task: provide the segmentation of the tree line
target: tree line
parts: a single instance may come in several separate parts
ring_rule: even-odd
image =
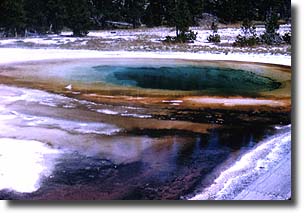
[[[65,27],[71,29],[75,36],[83,36],[87,34],[89,29],[103,29],[127,26],[132,28],[136,28],[144,24],[149,27],[160,26],[175,26],[177,30],[177,36],[182,31],[188,30],[188,26],[197,25],[197,21],[203,13],[208,13],[218,17],[219,21],[225,23],[233,23],[247,19],[251,20],[264,21],[267,16],[267,12],[272,10],[276,14],[278,19],[288,20],[291,16],[291,4],[290,0],[258,0],[254,1],[244,0],[0,0],[0,31],[5,37],[22,36],[33,33],[39,34],[52,33],[60,33]]]

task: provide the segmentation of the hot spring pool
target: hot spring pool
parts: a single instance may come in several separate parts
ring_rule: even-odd
[[[148,96],[167,96],[172,95],[179,96],[190,95],[231,96],[247,96],[256,97],[260,96],[264,93],[277,91],[281,88],[287,88],[291,78],[290,68],[272,65],[248,63],[208,61],[188,61],[169,59],[129,59],[115,58],[113,59],[100,59],[53,61],[35,64],[21,65],[22,75],[19,70],[10,71],[8,75],[13,76],[22,81],[32,82],[31,85],[36,85],[40,81],[49,87],[62,87],[72,84],[75,91],[98,92],[103,95]],[[288,95],[290,90],[285,92]]]
[[[287,67],[263,64],[227,62],[189,61],[166,59],[129,59],[115,58],[111,59],[55,60],[14,64],[0,68],[0,136],[3,149],[8,141],[14,145],[29,145],[43,166],[35,169],[37,173],[28,185],[33,192],[25,194],[23,190],[11,191],[6,188],[16,188],[16,184],[9,178],[23,177],[24,173],[17,169],[13,172],[9,169],[4,169],[7,185],[0,187],[0,199],[44,199],[48,200],[67,199],[184,199],[201,188],[210,186],[221,170],[226,169],[248,151],[252,150],[264,139],[268,145],[265,154],[269,153],[283,141],[284,132],[287,138],[291,128],[284,126],[290,124],[290,105],[291,69]],[[20,157],[13,150],[6,153],[6,161],[20,161]],[[45,155],[36,155],[36,148],[47,149]],[[49,149],[54,150],[54,154],[47,154]],[[254,162],[262,159],[254,157]],[[244,168],[241,173],[247,173]]]
[[[122,66],[99,65],[91,67],[75,69],[67,73],[65,78],[74,81],[90,83],[95,83],[100,82],[104,84],[113,84],[119,86],[138,87],[136,88],[182,91],[200,91],[209,93],[226,94],[236,93],[239,94],[245,94],[266,91],[270,91],[276,89],[280,86],[280,83],[270,78],[262,76],[246,70],[215,67],[186,66],[172,67],[167,66],[161,67],[150,67],[142,66],[138,67]]]

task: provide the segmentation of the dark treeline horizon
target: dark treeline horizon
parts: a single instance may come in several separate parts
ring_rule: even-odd
[[[14,36],[23,36],[28,32],[40,34],[49,33],[60,33],[64,27],[71,29],[74,35],[81,36],[87,34],[88,30],[95,29],[106,29],[118,27],[123,27],[136,28],[142,25],[150,27],[161,26],[176,26],[180,23],[184,22],[191,26],[196,26],[198,20],[204,12],[212,15],[218,17],[219,21],[226,24],[239,22],[244,20],[265,21],[268,12],[272,10],[277,14],[278,18],[287,21],[291,18],[291,0],[258,0],[254,1],[244,0],[0,0],[0,31],[3,36],[11,37]],[[178,9],[178,5],[183,5],[184,13],[177,13]]]

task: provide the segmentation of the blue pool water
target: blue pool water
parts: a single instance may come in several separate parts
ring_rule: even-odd
[[[141,66],[137,67],[125,66],[119,66],[101,65],[88,68],[84,68],[76,69],[67,74],[66,77],[71,80],[89,83],[100,83],[122,86],[134,87],[146,89],[153,89],[181,91],[199,91],[220,94],[226,94],[237,93],[243,95],[245,94],[266,91],[270,91],[280,87],[280,83],[275,81],[270,78],[264,77],[249,71],[236,69],[213,67],[204,67],[188,66],[172,67],[168,66],[162,67],[149,67]]]

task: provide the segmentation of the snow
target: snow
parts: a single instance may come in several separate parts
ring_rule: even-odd
[[[118,113],[119,112],[111,111],[113,110],[103,109],[98,109],[97,112],[109,115],[117,115]]]
[[[0,45],[6,45],[15,44],[17,45],[21,43],[31,43],[39,45],[53,45],[66,44],[68,43],[77,41],[79,38],[71,38],[55,36],[49,35],[51,36],[43,37],[26,38],[12,39],[4,39],[0,40]]]
[[[88,36],[96,37],[117,38],[118,38],[118,36],[124,37],[135,36],[141,36],[145,35],[152,36],[152,35],[160,38],[161,37],[165,37],[170,34],[174,36],[175,35],[175,31],[171,28],[161,27],[158,27],[154,28],[149,28],[130,30],[124,30],[120,29],[108,31],[104,30],[100,31],[93,31],[89,32]]]
[[[70,84],[66,86],[65,89],[70,90],[72,90],[72,85]]]
[[[100,37],[104,39],[110,39],[115,40],[115,39],[132,40],[136,40],[137,38],[137,36],[136,35],[120,34],[114,34],[109,31],[105,31],[107,32],[91,32],[87,35],[90,37]]]
[[[104,51],[82,50],[54,49],[51,48],[47,49],[34,49],[12,48],[0,48],[0,64],[40,60],[73,59],[96,58],[146,58],[169,59],[201,60],[225,60],[236,61],[257,62],[277,64],[284,65],[291,65],[291,56],[283,55],[276,55],[260,53],[229,53],[226,55],[222,54],[210,53],[202,52],[204,53],[176,52],[144,52],[136,51],[138,52],[120,51]]]
[[[139,36],[151,36],[151,41],[156,42],[160,42],[160,38],[164,39],[167,35],[171,36],[175,36],[175,28],[157,27],[158,28],[140,29],[132,31],[130,30],[124,30],[102,31],[93,31],[89,32],[88,36],[93,37],[98,37],[110,39],[116,39],[121,38],[127,40],[135,39]],[[222,36],[224,42],[234,42],[236,36],[241,33],[240,28],[220,28],[217,33]],[[197,33],[197,39],[194,44],[199,44],[203,45],[203,43],[208,44],[207,37],[213,32],[210,30],[204,29],[201,27],[193,27],[190,29]],[[286,32],[291,31],[291,25],[281,25],[277,33],[283,34]],[[263,26],[258,26],[256,30],[257,35],[263,34],[265,30]]]
[[[235,37],[239,34],[243,34],[242,33],[240,28],[220,28],[217,33],[221,36],[221,43],[232,43],[235,41]],[[213,32],[210,30],[203,30],[195,27],[190,29],[198,33],[197,38],[197,39],[194,44],[198,45],[202,45],[207,44],[213,45],[214,44],[208,43],[207,38]],[[287,25],[281,25],[279,30],[277,32],[282,35],[286,33],[287,32],[291,32],[291,25]],[[258,26],[256,29],[256,34],[259,35],[263,34],[265,30],[264,26]]]
[[[117,133],[121,131],[121,129],[111,124],[96,122],[82,122],[60,119],[50,118],[46,117],[42,117],[27,115],[19,114],[23,120],[24,119],[26,118],[31,119],[25,123],[26,126],[30,126],[33,127],[37,126],[44,127],[50,127],[59,129],[70,132],[70,133],[85,134],[90,134],[105,135],[109,136]]]
[[[200,97],[198,98],[194,98],[186,99],[192,101],[199,103],[216,104],[221,104],[227,106],[246,105],[259,105],[276,106],[280,106],[285,105],[283,102],[279,101],[265,99],[247,98],[220,98],[204,97]]]
[[[29,140],[22,140],[7,138],[0,138],[0,164],[7,164],[4,166],[0,166],[0,190],[4,189],[8,189],[13,190],[20,192],[31,192],[36,191],[39,187],[40,182],[42,177],[50,175],[54,166],[54,160],[59,156],[61,152],[57,150],[49,148],[46,144],[37,141]]]
[[[142,118],[150,118],[153,116],[149,115],[142,115],[131,113],[123,113],[125,114],[121,114],[121,116],[129,117]]]
[[[180,100],[162,100],[163,103],[181,103],[184,101]]]
[[[27,47],[35,46],[44,47],[48,46],[59,47],[69,44],[74,47],[76,46],[87,47],[90,41],[96,42],[96,40],[100,40],[102,44],[111,44],[111,50],[115,46],[122,47],[122,42],[130,42],[139,46],[146,45],[157,46],[155,49],[162,45],[162,41],[168,36],[175,36],[175,28],[161,27],[154,28],[126,29],[106,30],[90,31],[87,37],[79,38],[81,37],[73,37],[71,32],[64,32],[60,35],[52,35],[30,38],[26,38],[0,39],[0,46],[5,47],[14,45],[17,46],[29,46]],[[193,27],[190,29],[197,33],[197,38],[193,43],[187,44],[192,48],[196,46],[207,48],[225,47],[233,49],[241,49],[239,48],[234,48],[230,45],[235,41],[236,36],[241,33],[239,28],[219,28],[218,33],[221,37],[221,45],[216,45],[207,41],[207,37],[213,32],[211,30],[200,27]],[[291,25],[281,25],[278,32],[282,35],[290,31],[291,33]],[[264,30],[265,30],[263,26],[257,26],[256,31],[257,35],[263,34]],[[125,46],[125,50],[130,49],[130,46],[136,46],[129,44]],[[286,46],[281,51],[286,52]],[[170,45],[175,48],[178,45]],[[264,46],[260,46],[262,49]],[[257,49],[258,47],[253,49]]]
[[[255,149],[246,153],[231,166],[227,169],[220,173],[220,175],[215,179],[213,184],[206,188],[202,191],[189,199],[193,200],[205,200],[209,199],[222,200],[227,199],[225,200],[233,199],[245,188],[257,178],[261,176],[262,174],[270,171],[272,167],[276,166],[283,158],[285,154],[286,155],[290,152],[291,144],[291,125],[286,125],[284,128],[285,131],[280,132],[273,136],[266,139],[259,143]]]

